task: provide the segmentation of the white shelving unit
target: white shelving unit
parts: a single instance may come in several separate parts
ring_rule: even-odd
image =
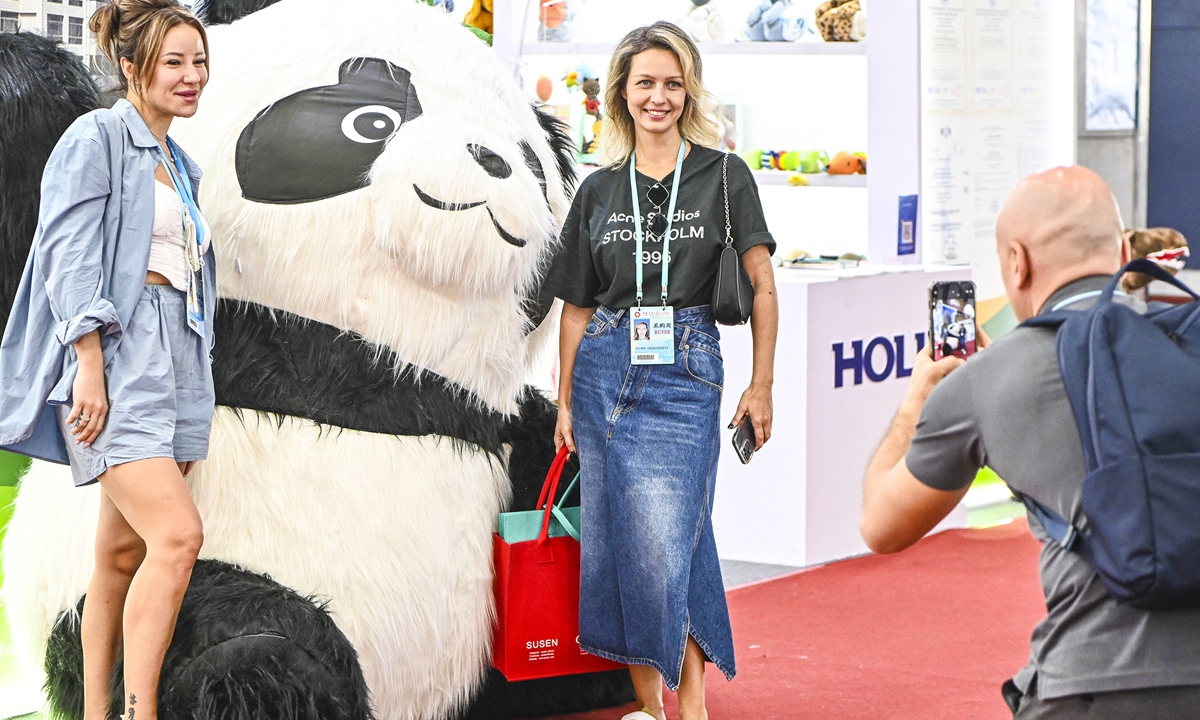
[[[696,44],[702,55],[851,55],[866,55],[866,43],[844,42],[734,42],[729,43],[704,42]],[[615,48],[616,43],[577,43],[531,42],[518,46],[518,53],[524,55],[611,55]]]

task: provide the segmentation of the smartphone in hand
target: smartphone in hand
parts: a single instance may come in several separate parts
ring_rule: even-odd
[[[754,455],[756,446],[756,439],[755,432],[752,421],[747,413],[736,429],[732,437],[732,442],[736,453],[742,464],[747,464]]]
[[[929,287],[929,334],[933,360],[937,360],[953,355],[964,359],[977,351],[975,300],[975,284],[971,281],[933,282]]]

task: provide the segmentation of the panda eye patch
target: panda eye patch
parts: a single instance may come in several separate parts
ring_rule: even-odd
[[[381,105],[368,105],[352,111],[343,118],[341,125],[341,130],[346,137],[355,142],[366,144],[380,142],[387,139],[402,124],[402,119],[396,111]]]
[[[243,129],[236,147],[235,168],[243,196],[250,201],[273,204],[296,204],[325,199],[366,187],[371,167],[383,151],[387,142],[403,124],[423,114],[409,71],[380,58],[360,58],[347,59],[339,68],[337,84],[305,89],[274,102],[262,111]]]

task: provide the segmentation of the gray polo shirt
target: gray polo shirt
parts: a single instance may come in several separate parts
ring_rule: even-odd
[[[1081,445],[1057,360],[1054,330],[1018,327],[946,377],[934,390],[924,408],[906,462],[910,472],[924,484],[940,490],[960,490],[970,484],[979,468],[990,465],[1010,487],[1035,499],[1079,527],[1087,529],[1081,509],[1081,491],[1085,468]],[[1200,685],[1200,611],[1147,612],[1116,603],[1107,593],[1096,572],[1079,556],[1049,540],[1036,521],[1030,523],[1033,534],[1043,542],[1039,569],[1049,615],[1034,629],[1029,663],[1014,679],[1023,692],[1036,674],[1038,696],[1047,699],[1087,693],[1168,686]],[[1058,290],[1044,305],[1045,311],[1082,293],[1102,289],[1110,278],[1096,275],[1073,282]],[[1084,309],[1096,300],[1092,296],[1063,306],[1067,309]]]

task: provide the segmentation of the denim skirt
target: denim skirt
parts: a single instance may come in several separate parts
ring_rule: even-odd
[[[581,465],[582,540],[580,606],[580,644],[587,652],[619,662],[653,666],[673,691],[678,688],[688,635],[729,680],[736,673],[730,624],[711,519],[719,446],[719,411],[724,373],[716,328],[708,306],[675,311],[675,362],[671,365],[631,365],[628,311],[600,307],[587,325],[575,362],[572,387],[573,432]]]
[[[111,466],[148,458],[165,457],[181,462],[207,459],[215,396],[207,341],[188,327],[186,294],[168,285],[146,284],[105,372],[109,409],[104,428],[87,449],[76,443],[66,422],[72,407],[70,403],[58,406],[57,413],[76,487],[92,484]]]

